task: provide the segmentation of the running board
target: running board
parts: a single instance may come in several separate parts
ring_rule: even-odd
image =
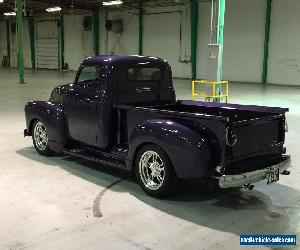
[[[95,162],[100,164],[118,168],[122,169],[126,169],[125,162],[120,159],[116,159],[114,156],[113,158],[108,156],[108,154],[104,155],[97,154],[93,152],[91,152],[85,149],[77,148],[75,149],[64,149],[63,151],[65,154],[80,158],[90,161]]]

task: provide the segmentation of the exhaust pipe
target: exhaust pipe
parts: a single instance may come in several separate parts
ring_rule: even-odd
[[[291,172],[287,170],[284,171],[280,174],[285,175],[290,175]]]
[[[254,189],[254,185],[250,184],[247,184],[242,187],[242,188],[250,190],[253,190]]]

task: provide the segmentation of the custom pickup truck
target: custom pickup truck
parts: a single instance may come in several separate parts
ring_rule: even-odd
[[[49,101],[35,101],[27,103],[25,110],[27,127],[24,132],[24,136],[32,136],[34,146],[38,153],[45,156],[60,153],[82,158],[106,165],[134,172],[138,182],[147,194],[157,197],[165,197],[173,191],[179,178],[199,178],[204,181],[216,183],[220,188],[239,187],[253,188],[253,183],[264,180],[269,184],[278,181],[280,174],[289,175],[291,160],[284,146],[287,125],[285,115],[288,109],[283,108],[193,101],[176,99],[172,81],[171,67],[165,60],[156,57],[128,56],[99,56],[85,59],[81,64],[73,83],[57,87],[53,90]]]

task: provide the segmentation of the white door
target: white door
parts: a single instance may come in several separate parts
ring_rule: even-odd
[[[40,69],[59,69],[59,31],[58,33],[59,28],[55,19],[50,21],[37,21],[36,24],[36,67]]]

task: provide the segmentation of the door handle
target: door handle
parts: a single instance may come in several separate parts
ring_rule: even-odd
[[[136,92],[138,93],[149,92],[151,91],[151,88],[147,87],[144,87],[140,88],[136,88]]]
[[[86,97],[82,99],[83,102],[88,103],[93,103],[96,101],[94,99],[89,97]]]

